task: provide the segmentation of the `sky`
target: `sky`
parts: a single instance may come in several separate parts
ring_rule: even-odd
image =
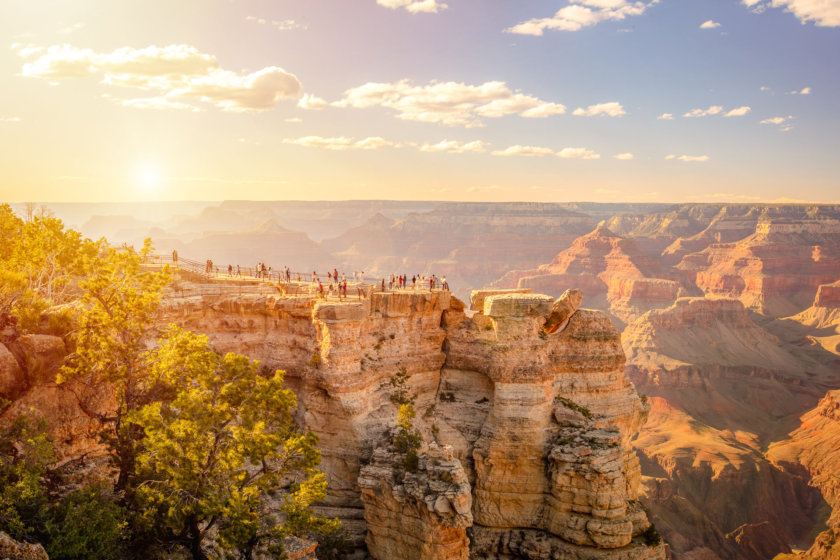
[[[718,202],[839,202],[840,191],[840,0],[143,0],[1,0],[0,11],[0,201],[297,200],[400,199],[408,200]]]

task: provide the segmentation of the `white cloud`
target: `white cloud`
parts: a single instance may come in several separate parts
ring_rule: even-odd
[[[509,33],[540,36],[547,30],[577,31],[583,28],[592,26],[604,21],[620,21],[629,16],[641,15],[649,7],[655,4],[660,0],[640,1],[616,0],[571,0],[569,4],[556,12],[552,17],[542,18],[535,18],[518,24],[504,30]]]
[[[751,108],[748,106],[740,106],[742,107],[735,108],[727,112],[723,117],[734,117],[743,116],[750,112]]]
[[[345,136],[337,137],[306,136],[294,139],[284,139],[282,143],[296,145],[304,147],[329,149],[328,150],[342,151],[354,149],[367,150],[377,150],[398,145],[380,137],[370,137],[357,141],[354,138]]]
[[[18,117],[0,117],[0,122],[4,122],[13,123],[21,122],[21,119]]]
[[[561,104],[547,102],[525,110],[520,113],[520,116],[527,118],[542,118],[557,114],[564,114],[566,110],[565,106]]]
[[[674,118],[673,114],[669,113],[664,113],[657,117],[658,120],[674,120]]]
[[[718,28],[722,25],[721,24],[712,20],[707,20],[698,27],[701,29],[713,29]]]
[[[685,117],[693,117],[693,118],[706,116],[720,114],[723,110],[723,106],[711,106],[707,109],[694,109],[688,112],[683,115]]]
[[[805,87],[800,90],[796,90],[788,92],[786,92],[790,95],[808,95],[812,92],[810,87]]]
[[[483,126],[479,117],[496,118],[514,113],[529,118],[545,117],[566,112],[563,105],[549,102],[512,90],[503,82],[496,81],[475,85],[453,82],[434,82],[420,86],[413,85],[408,79],[392,83],[368,83],[345,91],[342,99],[332,105],[344,107],[366,108],[380,106],[396,111],[398,119],[435,123],[451,126],[461,126],[472,127]]]
[[[303,122],[303,119],[299,117],[290,117],[290,118],[283,119],[286,121],[284,122],[295,123],[299,123]]]
[[[742,0],[743,4],[749,7],[756,13],[761,13],[770,7],[777,8],[782,8],[791,13],[804,24],[813,21],[816,26],[829,27],[835,27],[840,26],[840,3],[836,0]]]
[[[421,13],[437,13],[449,7],[448,5],[436,0],[377,0],[377,4],[391,9],[404,8],[412,14]]]
[[[769,124],[776,125],[781,124],[787,120],[786,117],[775,117],[771,118],[768,118],[761,121],[760,120],[760,124]]]
[[[666,155],[664,159],[667,160],[671,160],[676,158],[676,156],[672,154],[668,154],[670,155]]]
[[[623,153],[617,154],[613,156],[615,159],[622,160],[633,160],[635,156],[631,153],[627,152],[628,153]]]
[[[491,152],[493,156],[501,156],[505,157],[512,156],[537,157],[554,156],[566,159],[599,159],[600,155],[591,150],[583,148],[574,148],[568,147],[556,152],[550,148],[544,147],[533,146],[513,145],[503,150],[499,150]]]
[[[566,159],[587,159],[585,160],[599,159],[600,155],[591,150],[583,148],[572,148],[568,147],[561,150],[555,154],[558,157]]]
[[[771,88],[767,86],[761,86],[759,91],[766,92],[771,90]]]
[[[789,122],[796,117],[789,115],[785,117],[780,116],[764,119],[760,121],[760,124],[765,125],[782,125],[777,129],[783,132],[787,132],[793,129],[793,125]]]
[[[307,25],[299,23],[291,19],[279,20],[268,20],[264,18],[253,16],[246,16],[246,21],[251,21],[261,25],[269,25],[281,31],[286,31],[296,29],[308,29]]]
[[[486,151],[486,147],[489,143],[482,141],[461,142],[450,140],[444,140],[435,144],[430,144],[426,143],[419,147],[419,150],[425,152],[443,152],[457,154],[472,152],[477,153]]]
[[[707,155],[695,156],[685,155],[681,155],[676,158],[680,161],[687,162],[705,162],[710,160],[710,157]],[[666,157],[666,159],[673,159],[673,157],[669,158]]]
[[[511,114],[518,113],[523,117],[532,118],[536,118],[545,117],[556,114],[561,114],[565,112],[566,107],[560,104],[546,103],[532,96],[516,93],[509,97],[493,100],[488,103],[475,108],[475,112],[479,115],[491,118],[496,118]]]
[[[59,30],[59,33],[66,35],[71,34],[83,28],[85,24],[80,22],[68,26],[63,28]]]
[[[527,146],[519,145],[513,145],[503,150],[499,150],[491,152],[493,156],[514,156],[537,157],[541,157],[554,155],[554,150],[546,147]]]
[[[229,111],[267,110],[283,99],[300,97],[302,87],[297,77],[278,67],[270,66],[249,74],[240,74],[222,69],[214,56],[199,52],[195,47],[186,45],[152,46],[140,49],[124,47],[109,53],[97,53],[89,49],[80,49],[67,44],[40,49],[29,47],[18,48],[18,53],[24,58],[38,57],[23,64],[22,75],[51,80],[103,75],[102,84],[159,92],[155,99],[165,99],[170,102],[170,108],[178,108],[186,100],[199,100]],[[160,107],[162,102],[149,102],[146,107]]]
[[[309,110],[319,110],[324,108],[328,105],[327,101],[314,95],[310,94],[304,94],[298,102],[298,107]]]
[[[393,142],[386,140],[381,137],[369,137],[355,143],[353,147],[357,149],[366,150],[376,150],[396,146]]]
[[[617,102],[608,102],[589,106],[586,109],[578,107],[572,114],[576,116],[589,116],[606,115],[614,117],[627,114],[621,104]]]

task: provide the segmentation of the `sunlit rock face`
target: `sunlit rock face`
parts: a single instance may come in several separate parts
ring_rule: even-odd
[[[650,525],[636,501],[640,479],[639,462],[629,443],[646,419],[647,409],[623,372],[625,358],[618,333],[604,313],[578,308],[581,294],[571,293],[558,301],[543,295],[512,292],[474,293],[472,310],[446,292],[404,290],[341,302],[274,296],[218,296],[168,297],[160,321],[172,321],[208,336],[218,352],[235,351],[260,359],[266,366],[287,371],[287,383],[298,394],[300,424],[318,434],[330,491],[320,510],[341,519],[348,537],[375,558],[592,558],[615,559],[665,558],[663,545],[648,545],[642,536]],[[405,470],[390,442],[397,415],[391,380],[401,370],[407,375],[410,391],[416,394],[414,425],[423,439],[416,470]],[[552,316],[563,328],[544,328]]]
[[[6,329],[0,336],[0,397],[10,401],[0,414],[0,423],[7,424],[20,415],[27,415],[36,420],[43,420],[53,439],[60,463],[88,456],[90,466],[101,465],[106,462],[106,450],[99,438],[100,424],[84,408],[90,412],[104,410],[112,401],[112,394],[107,390],[96,390],[79,382],[56,384],[56,376],[67,355],[64,339],[56,336],[34,334],[20,335],[15,329]]]

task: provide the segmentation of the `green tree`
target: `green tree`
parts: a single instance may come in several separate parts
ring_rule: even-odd
[[[125,420],[127,415],[159,397],[160,382],[149,374],[152,358],[145,345],[153,336],[151,326],[162,296],[163,289],[170,281],[169,271],[151,272],[142,269],[141,259],[153,249],[148,238],[140,254],[126,248],[107,248],[87,277],[78,283],[84,292],[81,298],[81,310],[77,316],[76,334],[73,340],[75,349],[58,375],[58,382],[74,379],[82,381],[86,386],[107,386],[114,392],[115,406],[108,411],[94,410],[80,396],[79,403],[84,411],[104,424],[106,430],[103,435],[110,445],[118,473],[116,490],[125,490],[133,473],[137,443],[142,436],[137,426]]]
[[[28,331],[38,328],[42,312],[51,306],[68,302],[78,297],[77,279],[87,273],[96,261],[104,246],[104,242],[95,242],[83,238],[79,232],[65,228],[61,221],[51,217],[45,212],[27,221],[18,218],[8,204],[0,204],[0,238],[3,242],[0,246],[0,312],[18,317],[21,327]]]
[[[260,375],[259,363],[231,353],[221,357],[209,348],[207,338],[171,327],[158,350],[153,353],[150,375],[172,390],[171,399],[150,403],[130,414],[128,420],[143,429],[144,437],[138,451],[134,498],[147,526],[155,529],[157,539],[186,547],[194,559],[208,558],[203,546],[210,531],[215,530],[217,547],[224,551],[237,551],[241,558],[251,558],[256,550],[281,551],[283,536],[333,528],[336,523],[316,517],[308,506],[326,496],[326,479],[315,469],[320,460],[316,435],[298,433],[294,424],[295,395],[283,386],[283,371],[269,376]],[[288,486],[274,495],[270,507],[266,496],[281,489],[285,482]]]
[[[0,530],[6,532],[16,539],[28,539],[35,536],[39,524],[34,522],[40,518],[48,503],[48,493],[44,480],[56,458],[50,438],[46,433],[46,423],[42,420],[36,420],[28,415],[21,415],[16,418],[12,424],[0,431]]]

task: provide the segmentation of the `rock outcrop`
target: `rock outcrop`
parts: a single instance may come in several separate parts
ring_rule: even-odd
[[[466,529],[473,525],[471,488],[461,463],[453,455],[451,449],[433,443],[421,451],[417,468],[407,470],[403,465],[405,456],[382,447],[376,450],[370,463],[361,469],[359,481],[368,529],[367,548],[378,558],[404,558],[408,560],[469,560],[469,545]]]
[[[19,335],[15,329],[6,329],[0,339],[0,396],[10,401],[9,405],[0,412],[0,422],[6,422],[22,414],[27,414],[46,420],[59,457],[63,461],[86,455],[95,455],[102,459],[107,454],[98,437],[100,424],[85,413],[79,405],[80,401],[96,411],[110,402],[111,396],[76,382],[71,382],[60,385],[56,384],[56,376],[66,356],[65,342],[61,337],[39,334]]]
[[[7,560],[50,560],[42,545],[36,544],[23,543],[16,541],[4,532],[0,532],[0,559]]]
[[[556,303],[550,296],[524,293],[476,293],[481,309],[467,314],[465,305],[446,292],[414,292],[405,290],[341,302],[298,297],[220,296],[169,297],[160,318],[208,335],[216,350],[242,352],[287,372],[287,384],[298,394],[300,424],[318,434],[330,491],[321,511],[340,518],[350,540],[377,558],[541,558],[560,557],[613,559],[664,558],[663,546],[644,541],[650,523],[638,505],[639,463],[629,443],[643,424],[647,410],[623,372],[624,358],[619,336],[606,314],[577,308],[581,295],[573,291]],[[416,395],[415,427],[424,442],[415,472],[401,468],[390,447],[390,434],[397,417],[390,380],[401,370],[407,377],[407,388]],[[562,329],[543,329],[551,317],[567,326]]]

